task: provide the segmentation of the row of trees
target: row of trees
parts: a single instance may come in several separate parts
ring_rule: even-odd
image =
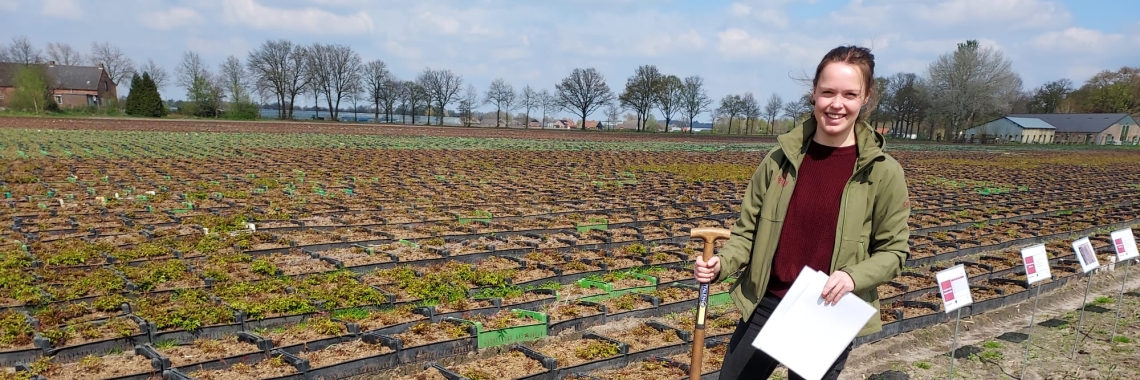
[[[653,65],[639,65],[618,94],[611,90],[602,74],[593,68],[576,68],[550,90],[526,85],[517,91],[505,78],[497,78],[482,92],[451,70],[426,68],[413,78],[402,79],[393,74],[383,60],[366,61],[349,46],[338,44],[301,45],[283,39],[266,41],[242,59],[231,55],[212,71],[196,52],[186,52],[171,78],[186,91],[185,113],[211,117],[222,115],[256,117],[261,103],[278,110],[278,117],[291,119],[298,98],[311,96],[315,104],[323,99],[332,119],[339,119],[342,106],[349,102],[354,113],[365,103],[378,120],[406,122],[402,115],[424,115],[430,125],[434,117],[457,116],[469,126],[482,106],[494,107],[497,126],[510,124],[512,111],[523,111],[523,125],[529,126],[532,112],[544,115],[566,110],[581,119],[583,129],[587,118],[601,109],[612,125],[628,109],[639,130],[646,130],[651,116],[664,121],[666,131],[678,117],[691,123],[701,114],[710,113],[718,129],[728,133],[776,134],[781,120],[791,119],[791,126],[811,113],[810,94],[804,93],[788,101],[773,93],[762,106],[753,92],[725,95],[714,108],[701,76],[680,77],[662,73]],[[870,121],[880,127],[889,127],[893,135],[932,138],[942,134],[953,135],[971,126],[1009,113],[1118,112],[1140,114],[1140,67],[1101,71],[1078,88],[1069,79],[1059,79],[1030,90],[1023,89],[1022,80],[1003,53],[970,39],[931,63],[924,73],[901,73],[875,78],[876,95]],[[167,83],[167,71],[150,60],[139,68],[121,50],[107,42],[93,43],[90,53],[83,53],[64,43],[51,43],[42,51],[18,35],[7,45],[0,45],[0,61],[33,64],[50,60],[62,65],[102,64],[116,83],[143,72],[159,90]]]

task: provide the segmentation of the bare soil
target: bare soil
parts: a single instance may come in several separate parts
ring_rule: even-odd
[[[587,374],[602,379],[645,380],[676,379],[686,376],[688,373],[679,367],[661,359],[651,358],[652,359],[632,363],[623,368],[618,369],[595,371]]]
[[[531,358],[518,351],[513,351],[507,354],[481,359],[462,365],[447,367],[451,371],[472,379],[516,379],[541,373],[546,371],[541,362]]]
[[[133,351],[128,353],[104,355],[100,357],[90,356],[71,363],[53,364],[45,375],[49,379],[74,380],[87,380],[95,378],[112,378],[140,374],[154,374],[153,378],[162,378],[160,374],[151,366],[150,360],[140,355],[135,355]]]
[[[652,327],[645,323],[641,323],[629,329],[611,332],[605,336],[627,344],[631,353],[667,346],[675,345],[683,343],[675,330],[668,330],[660,331]]]
[[[1031,315],[1035,301],[1032,297],[1025,301],[983,314],[964,318],[959,323],[958,348],[955,352],[954,371],[956,379],[987,379],[1010,378],[1039,379],[1140,379],[1140,354],[1137,350],[1137,341],[1140,337],[1140,282],[1140,270],[1134,267],[1129,270],[1115,341],[1110,339],[1113,321],[1116,316],[1124,269],[1118,266],[1115,272],[1102,272],[1093,274],[1082,322],[1080,311],[1087,283],[1084,279],[1074,280],[1057,291],[1039,296],[1036,316]],[[949,377],[950,353],[953,344],[954,318],[949,322],[899,335],[855,348],[840,379],[863,379],[889,370],[904,373],[916,380]],[[1021,377],[1026,351],[1026,336],[1031,344],[1025,376]],[[1031,317],[1034,323],[1031,336],[1029,327]],[[1079,344],[1076,327],[1081,324]],[[1076,344],[1076,356],[1072,356]]]
[[[178,367],[242,355],[254,354],[259,352],[257,346],[246,342],[240,342],[235,336],[231,335],[223,339],[197,339],[190,344],[164,348],[155,348],[159,353],[170,359],[173,366]]]
[[[277,357],[264,360],[251,365],[243,362],[234,363],[230,368],[219,370],[194,371],[186,375],[201,380],[256,380],[279,377],[298,373],[296,368]]]
[[[382,355],[394,352],[391,348],[383,345],[366,343],[358,339],[352,341],[331,345],[323,349],[316,351],[306,351],[299,353],[299,357],[309,360],[311,368],[321,368],[349,361],[367,357]]]

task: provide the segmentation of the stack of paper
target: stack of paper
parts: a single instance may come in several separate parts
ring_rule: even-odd
[[[758,334],[752,346],[763,351],[805,379],[820,380],[869,320],[877,314],[878,310],[852,293],[847,293],[836,305],[826,305],[821,295],[828,279],[828,274],[805,267]]]

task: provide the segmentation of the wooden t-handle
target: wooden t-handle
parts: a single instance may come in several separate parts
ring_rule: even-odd
[[[697,313],[695,322],[689,380],[699,380],[702,373],[703,353],[705,333],[704,328],[707,308],[709,283],[701,283],[699,292]],[[710,227],[691,228],[690,239],[699,239],[703,241],[702,261],[708,262],[714,255],[715,242],[720,239],[730,239],[730,231],[724,228]]]

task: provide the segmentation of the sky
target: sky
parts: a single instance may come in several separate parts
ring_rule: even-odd
[[[727,1],[695,0],[273,0],[123,0],[94,2],[75,0],[0,0],[0,44],[22,34],[42,49],[49,42],[66,43],[86,53],[93,42],[109,42],[125,51],[139,65],[151,59],[172,72],[185,51],[196,51],[213,68],[231,54],[244,61],[250,51],[268,40],[288,39],[300,44],[335,43],[352,46],[365,61],[381,59],[399,79],[412,79],[426,68],[453,70],[482,93],[495,78],[503,78],[519,91],[524,85],[550,90],[575,68],[596,67],[617,95],[638,65],[654,65],[665,74],[704,77],[709,96],[717,100],[729,94],[753,93],[762,103],[774,93],[789,101],[807,92],[817,62],[830,48],[851,44],[869,47],[876,56],[876,77],[907,71],[924,75],[929,64],[970,38],[1001,51],[1029,89],[1065,77],[1078,86],[1098,71],[1140,64],[1140,2],[1129,0],[749,0]],[[186,90],[170,83],[162,89],[163,98],[183,99]]]

